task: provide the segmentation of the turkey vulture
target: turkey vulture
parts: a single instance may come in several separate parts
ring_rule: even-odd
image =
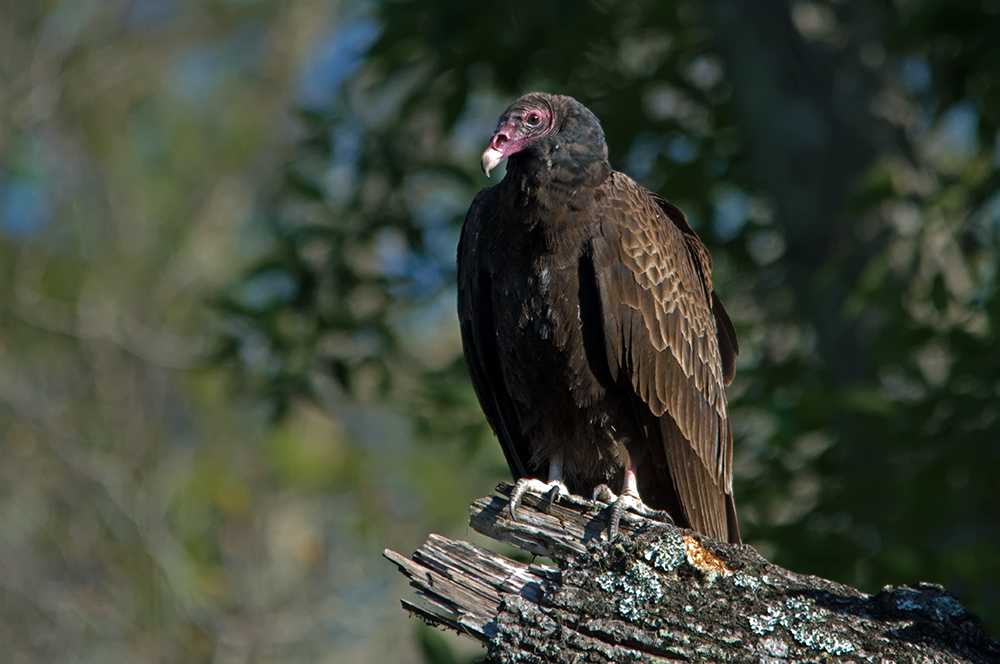
[[[711,258],[680,209],[610,167],[604,134],[596,115],[571,97],[532,92],[518,99],[503,113],[481,162],[486,175],[504,159],[509,160],[503,181],[478,193],[465,219],[458,251],[458,307],[464,351],[476,393],[518,484],[510,503],[512,517],[525,490],[593,495],[612,502],[611,535],[616,533],[622,507],[650,516],[668,514],[674,522],[720,540],[740,542],[731,486],[732,437],[724,386],[732,380],[738,347],[734,327],[710,284]],[[618,498],[607,487],[621,491]]]

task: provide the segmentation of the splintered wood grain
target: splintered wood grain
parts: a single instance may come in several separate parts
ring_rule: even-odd
[[[620,535],[609,542],[606,533],[607,506],[575,497],[562,498],[551,505],[537,495],[527,494],[514,522],[506,509],[512,485],[500,484],[496,494],[476,501],[470,509],[473,528],[490,537],[552,559],[556,569],[511,560],[477,545],[433,535],[409,558],[388,550],[383,555],[398,566],[427,605],[402,600],[402,608],[432,624],[445,626],[487,644],[489,663],[662,662],[745,662],[754,664],[928,662],[939,664],[995,664],[1000,661],[1000,644],[984,631],[980,620],[940,586],[930,584],[886,589],[874,596],[818,577],[798,574],[768,563],[750,546],[721,543],[694,532],[630,516],[622,521]]]
[[[483,641],[493,638],[497,633],[489,625],[500,609],[502,593],[520,595],[533,602],[540,602],[543,584],[552,581],[552,573],[540,567],[511,560],[471,543],[453,540],[432,534],[410,559],[390,550],[384,550],[383,555],[398,566],[401,572],[407,576],[418,595],[453,615],[441,616],[404,601],[403,607],[427,620],[439,622]]]

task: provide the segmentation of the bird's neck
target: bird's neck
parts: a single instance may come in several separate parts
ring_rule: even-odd
[[[606,148],[603,142],[596,144],[560,140],[540,141],[532,147],[510,157],[508,161],[507,175],[518,190],[530,196],[548,190],[549,195],[564,190],[568,195],[585,188],[595,188],[601,185],[612,172],[608,161]]]
[[[532,246],[536,251],[548,252],[558,246],[574,246],[577,240],[581,241],[588,225],[580,221],[590,218],[600,187],[613,171],[603,154],[587,154],[578,143],[553,143],[550,150],[518,153],[509,159],[506,175],[502,185],[508,191],[511,219],[517,220],[529,230],[541,233],[540,239]]]

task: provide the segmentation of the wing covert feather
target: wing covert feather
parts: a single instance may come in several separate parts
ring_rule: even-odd
[[[608,363],[614,377],[625,371],[638,395],[661,420],[663,441],[672,460],[671,475],[685,504],[704,505],[718,502],[718,509],[708,508],[703,520],[720,524],[725,535],[726,514],[719,490],[731,492],[731,441],[724,385],[730,377],[737,347],[732,325],[711,289],[709,254],[677,207],[643,189],[625,175],[616,172],[604,185],[607,194],[600,209],[600,221],[589,247],[598,277]],[[712,483],[707,485],[694,476],[703,470],[689,467],[692,461],[698,460]],[[710,484],[718,487],[713,501],[705,502]],[[675,424],[676,432],[665,430]]]

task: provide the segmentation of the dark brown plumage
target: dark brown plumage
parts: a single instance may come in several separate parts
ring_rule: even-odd
[[[459,313],[464,350],[476,392],[516,479],[563,480],[570,491],[588,496],[604,483],[655,509],[668,512],[676,523],[721,540],[740,541],[731,490],[732,439],[723,384],[731,381],[738,349],[735,331],[711,284],[709,254],[678,208],[610,168],[604,135],[596,116],[570,97],[533,93],[517,99],[503,115],[482,161],[486,173],[507,157],[507,174],[501,183],[478,193],[465,220],[458,255]]]

